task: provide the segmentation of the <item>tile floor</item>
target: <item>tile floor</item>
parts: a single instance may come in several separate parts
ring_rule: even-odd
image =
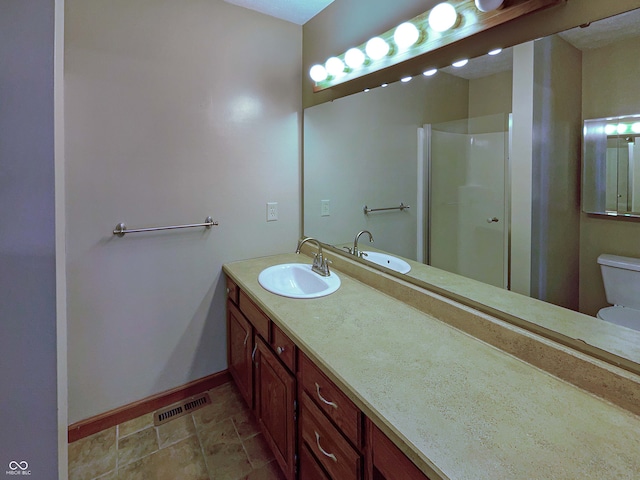
[[[153,427],[153,412],[69,444],[69,480],[138,480],[283,480],[282,475],[251,414],[233,383],[228,383],[208,391],[213,403],[158,427]]]

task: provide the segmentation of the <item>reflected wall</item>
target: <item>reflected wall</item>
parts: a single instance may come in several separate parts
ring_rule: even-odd
[[[582,103],[583,119],[628,115],[640,113],[640,91],[637,80],[640,76],[640,62],[630,53],[640,48],[640,37],[633,37],[604,47],[583,52],[583,69],[582,82],[583,94]],[[640,221],[631,219],[615,219],[581,213],[580,226],[580,311],[593,315],[601,308],[607,304],[597,258],[600,254],[605,253],[640,258]]]

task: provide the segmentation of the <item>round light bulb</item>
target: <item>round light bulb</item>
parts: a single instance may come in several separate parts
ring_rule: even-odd
[[[499,9],[504,2],[504,0],[475,0],[475,4],[478,9],[483,12],[488,12]]]
[[[350,48],[345,54],[345,62],[350,68],[354,69],[358,68],[364,64],[365,60],[365,55],[360,49],[356,48]]]
[[[400,50],[409,48],[417,42],[420,36],[420,32],[417,27],[413,24],[409,22],[401,23],[395,30],[394,35],[394,41]]]
[[[435,69],[430,69],[423,72],[423,75],[426,76],[432,76],[436,74],[437,73],[437,69],[433,68]]]
[[[374,37],[368,41],[366,45],[365,50],[368,56],[373,60],[378,60],[386,56],[389,52],[390,48],[386,41],[379,37]]]
[[[492,56],[500,54],[502,51],[501,47],[496,49],[492,50],[487,53]]]
[[[316,82],[320,82],[325,81],[328,75],[326,70],[324,66],[318,64],[311,66],[309,73],[311,78]]]
[[[640,122],[635,122],[637,123],[633,123],[631,127],[633,133],[640,133]]]
[[[457,67],[457,68],[465,66],[468,62],[468,59],[463,59],[458,61],[457,61],[452,64],[453,67]]]
[[[338,76],[344,72],[345,66],[343,61],[337,57],[331,57],[325,62],[325,66],[326,70],[330,75],[334,76]]]
[[[621,123],[619,125],[618,123],[616,130],[618,134],[622,134],[626,133],[627,129],[628,129],[628,125]]]
[[[445,2],[437,5],[429,12],[428,21],[430,27],[437,32],[443,32],[453,27],[457,20],[458,16],[454,7],[450,4]]]
[[[611,135],[615,133],[617,129],[617,126],[612,124],[607,124],[605,127],[605,134],[607,135]]]

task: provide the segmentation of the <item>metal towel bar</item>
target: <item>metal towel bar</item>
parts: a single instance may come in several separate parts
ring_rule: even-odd
[[[128,229],[124,223],[120,223],[113,229],[113,234],[122,237],[128,233],[149,232],[153,231],[168,230],[185,228],[204,227],[209,229],[213,226],[217,226],[219,222],[214,222],[211,216],[207,216],[204,223],[170,226],[154,227],[134,229]]]
[[[364,214],[368,214],[372,212],[383,211],[394,210],[398,210],[403,211],[404,209],[408,209],[411,207],[407,205],[405,205],[401,202],[400,206],[396,207],[381,208],[373,209],[368,208],[365,204],[364,209]]]

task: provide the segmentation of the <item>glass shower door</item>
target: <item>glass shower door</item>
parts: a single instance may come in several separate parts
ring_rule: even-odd
[[[433,266],[496,286],[508,288],[508,192],[507,188],[508,156],[508,115],[500,114],[431,125],[429,168],[428,263]]]

